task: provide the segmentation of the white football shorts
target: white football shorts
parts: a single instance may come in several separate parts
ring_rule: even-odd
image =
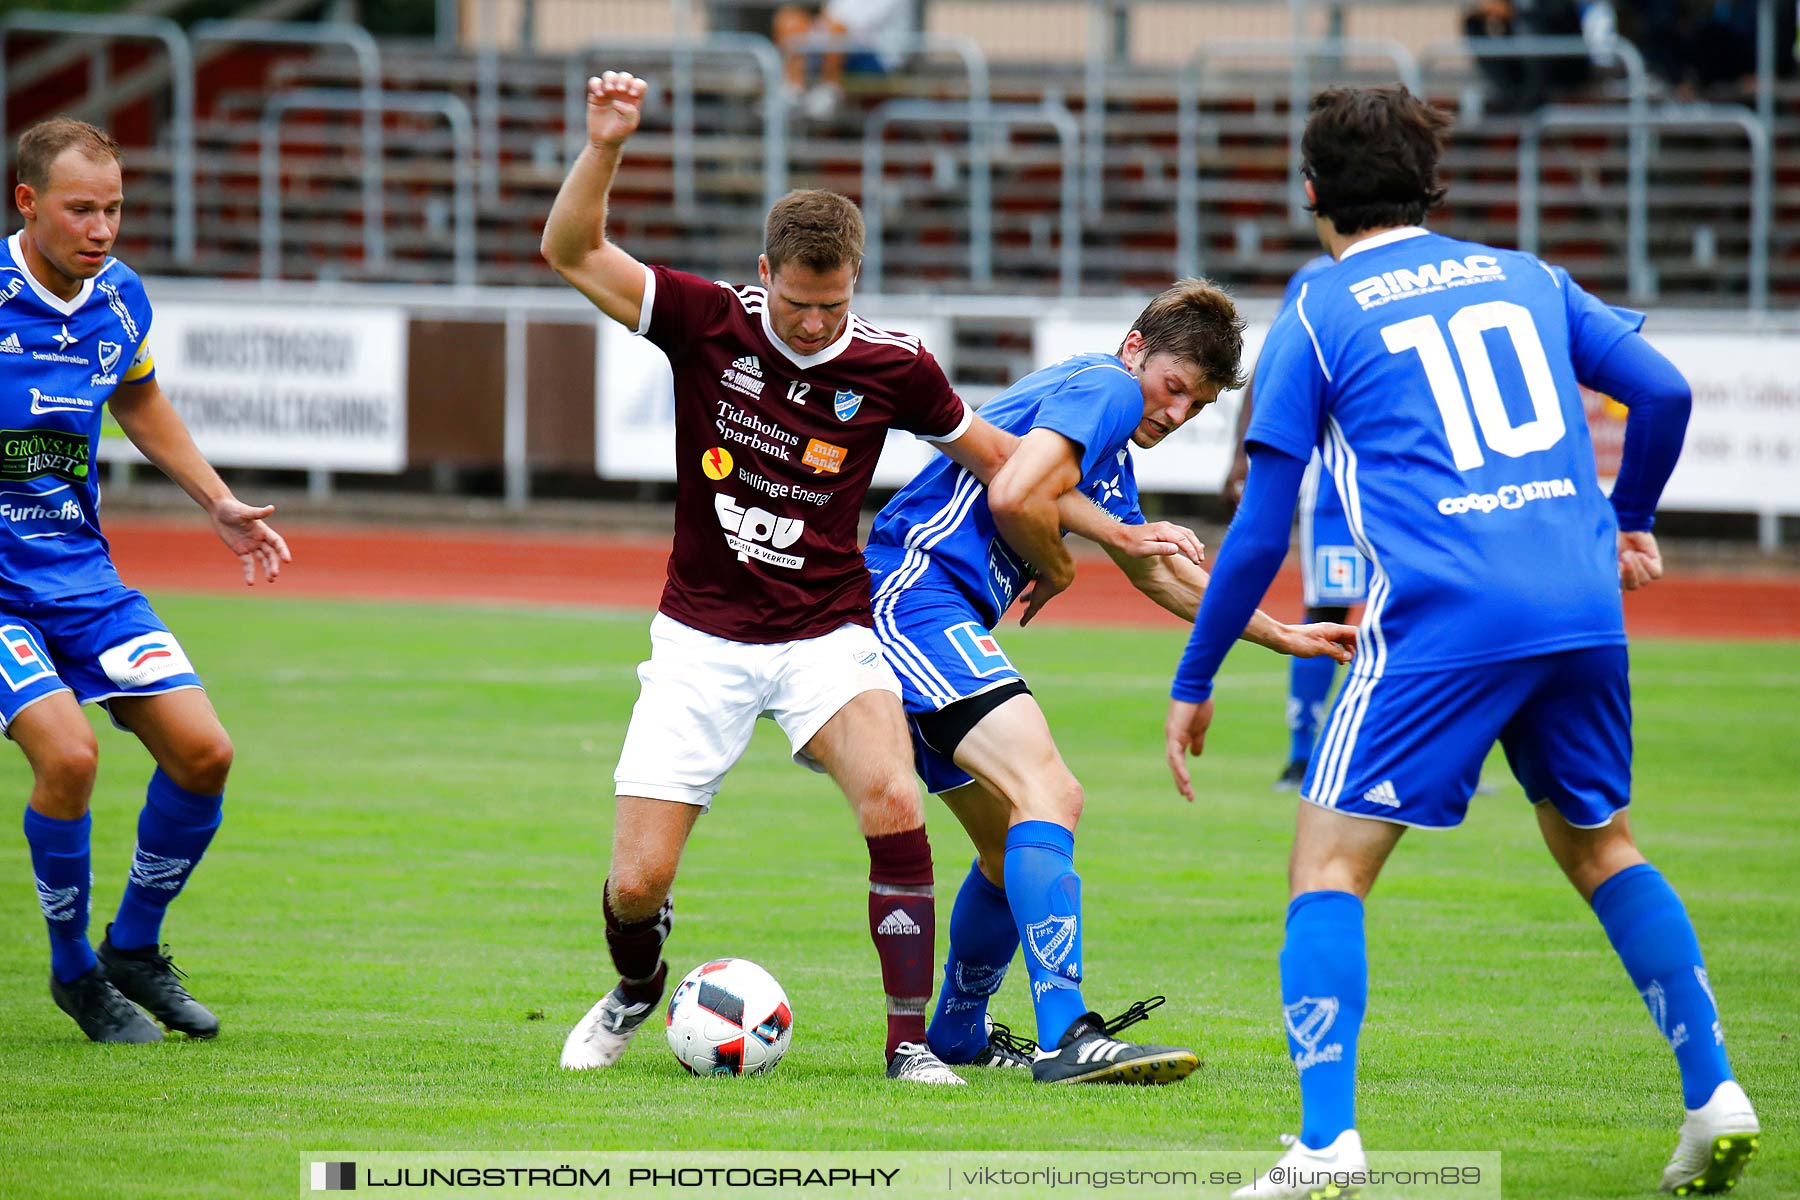
[[[803,749],[828,720],[859,694],[878,689],[900,696],[900,687],[871,629],[850,623],[820,637],[772,644],[743,643],[714,637],[659,613],[651,623],[652,656],[639,666],[640,689],[615,774],[616,793],[708,807],[727,773],[746,750],[758,717],[772,717],[788,737],[795,762],[817,771],[824,770]]]

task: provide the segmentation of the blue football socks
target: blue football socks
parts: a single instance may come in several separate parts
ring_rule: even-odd
[[[1302,1100],[1301,1144],[1321,1150],[1354,1125],[1355,1060],[1358,1037],[1367,1002],[1367,967],[1362,902],[1357,896],[1342,891],[1315,891],[1297,896],[1289,906],[1280,966],[1284,1021],[1291,1055],[1299,1072]]]
[[[96,957],[87,939],[91,885],[90,844],[91,816],[86,814],[72,821],[50,817],[27,807],[22,824],[30,852],[40,906],[48,926],[52,974],[63,983],[78,978],[96,965]]]
[[[1311,760],[1337,664],[1326,655],[1314,658],[1293,658],[1290,662],[1287,722],[1290,733],[1289,762]]]
[[[1725,1049],[1722,1029],[1694,929],[1679,897],[1652,864],[1644,863],[1622,870],[1601,884],[1592,897],[1592,906],[1633,983],[1643,997],[1661,1033],[1673,1049],[1681,1076],[1685,1107],[1701,1108],[1720,1083],[1733,1078]]]
[[[988,1041],[985,1018],[990,997],[997,992],[1020,942],[1006,892],[989,881],[976,864],[972,865],[956,897],[950,919],[948,953],[944,969],[944,981],[927,1039],[931,1050],[947,1063],[968,1063],[986,1047]]]
[[[1031,983],[1040,1046],[1053,1050],[1073,1022],[1088,1011],[1080,991],[1082,957],[1080,911],[1080,881],[1073,867],[1073,832],[1047,821],[1029,821],[1016,824],[1008,831],[1004,867],[1007,897],[1017,930],[1025,949],[1025,962]]]
[[[222,795],[206,796],[182,789],[159,768],[153,774],[138,824],[138,839],[124,895],[108,936],[113,946],[124,951],[158,944],[165,909],[180,891],[207,848],[221,821]]]

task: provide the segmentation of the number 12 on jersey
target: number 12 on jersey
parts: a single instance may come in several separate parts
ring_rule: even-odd
[[[1529,309],[1508,301],[1492,301],[1463,307],[1448,319],[1449,342],[1433,316],[1424,315],[1383,327],[1380,333],[1391,354],[1415,351],[1421,360],[1457,469],[1466,471],[1484,464],[1483,446],[1513,459],[1550,448],[1564,436],[1566,427],[1560,401],[1539,333]],[[1489,330],[1505,330],[1517,356],[1533,412],[1532,418],[1516,426],[1509,418],[1483,334]]]

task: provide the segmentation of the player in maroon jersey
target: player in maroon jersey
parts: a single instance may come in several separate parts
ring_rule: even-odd
[[[797,762],[832,775],[854,808],[871,857],[869,920],[887,995],[889,1076],[917,1082],[962,1084],[925,1046],[924,1016],[935,968],[931,858],[896,681],[871,630],[870,583],[856,539],[859,511],[889,427],[913,431],[986,482],[1017,442],[971,414],[917,338],[879,330],[849,311],[865,233],[857,206],[829,191],[791,192],[768,214],[759,286],[734,287],[638,261],[605,237],[606,199],[625,142],[637,127],[645,86],[629,74],[611,72],[588,83],[588,144],[573,166],[547,220],[542,247],[549,264],[607,315],[659,346],[672,363],[676,403],[678,482],[675,541],[638,698],[617,770],[614,843],[604,894],[606,940],[621,980],[569,1034],[561,1063],[575,1069],[610,1066],[660,998],[668,971],[661,952],[671,926],[670,890],[685,842],[764,713],[782,725]],[[1187,531],[1163,524],[1127,533],[1077,494],[1058,516],[1076,531],[1137,539],[1137,554],[1199,553]],[[1053,594],[1073,578],[1067,567],[1036,563]]]

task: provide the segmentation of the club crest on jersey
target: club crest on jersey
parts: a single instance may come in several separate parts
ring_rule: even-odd
[[[164,631],[139,636],[102,652],[98,661],[105,674],[121,688],[132,689],[144,687],[176,676],[192,674],[193,668],[185,653],[173,636]]]
[[[39,679],[55,674],[47,655],[38,647],[35,639],[28,630],[18,625],[0,626],[0,675],[14,692]]]
[[[948,628],[943,632],[974,675],[984,677],[1014,669],[995,637],[979,624],[971,621]]]
[[[1057,972],[1068,958],[1075,944],[1078,919],[1074,916],[1060,916],[1052,915],[1044,920],[1026,925],[1026,941],[1032,953],[1045,968]]]
[[[839,421],[848,421],[854,417],[860,408],[864,398],[863,394],[846,389],[834,391],[834,413]]]
[[[121,343],[102,340],[98,342],[99,358],[99,363],[102,373],[109,373],[113,371],[120,358],[123,347]]]
[[[738,357],[723,373],[720,381],[723,385],[752,398],[760,398],[764,384],[762,369],[758,357],[753,354]]]
[[[705,452],[702,457],[702,471],[710,479],[717,481],[723,480],[730,476],[734,465],[732,456],[728,450],[722,447],[716,447]]]

